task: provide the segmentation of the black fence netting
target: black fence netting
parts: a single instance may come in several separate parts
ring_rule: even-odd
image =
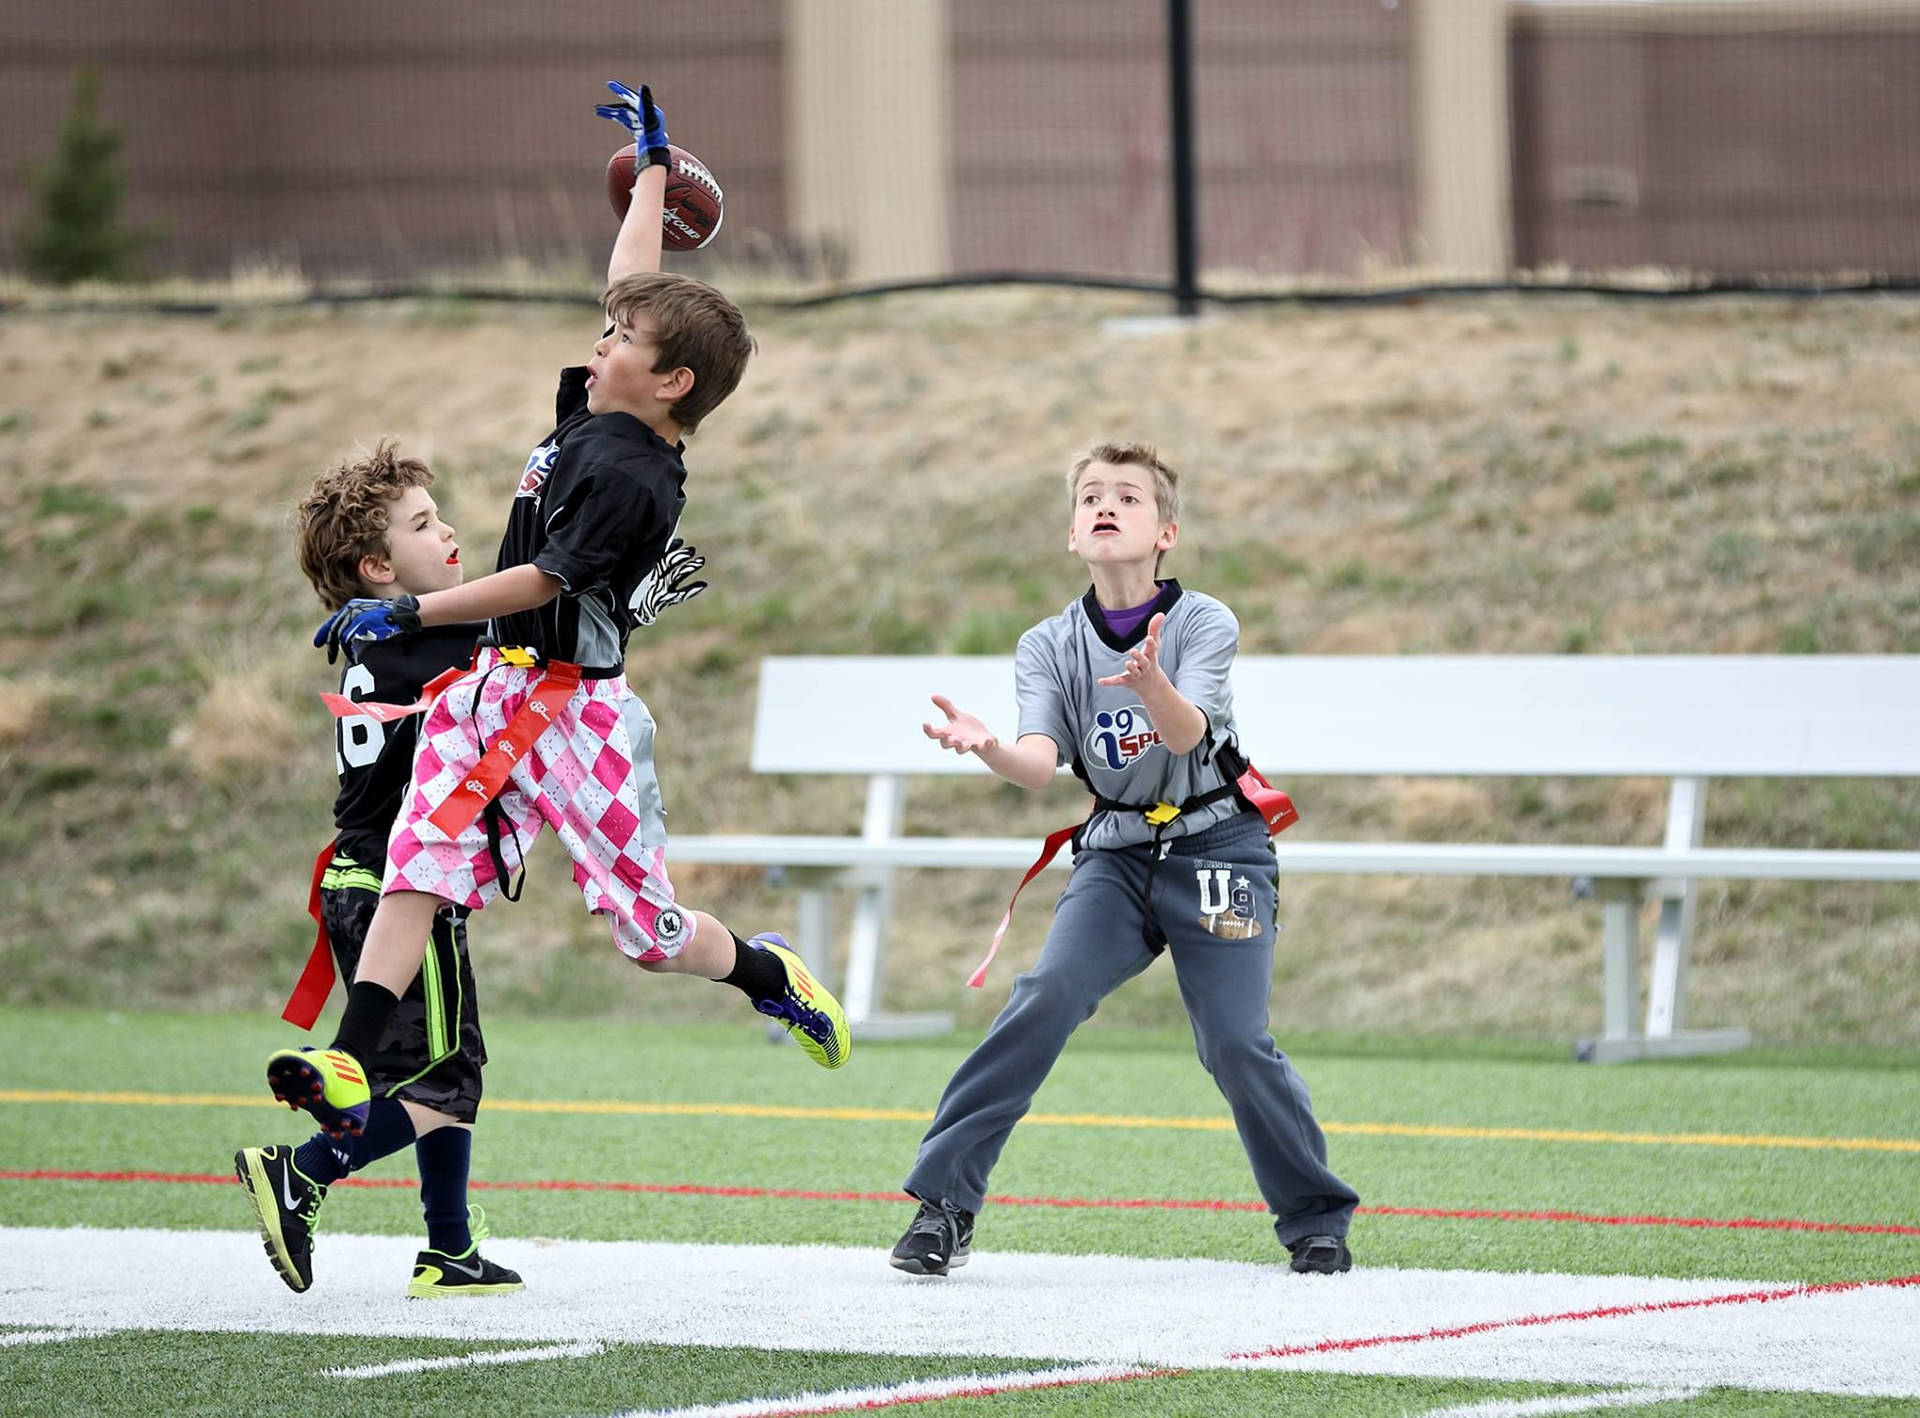
[[[329,7],[96,0],[0,8],[0,268],[34,275],[33,229],[85,76],[95,76],[99,121],[120,138],[126,228],[148,234],[140,260],[147,275],[219,279],[274,272],[318,289],[414,289],[548,277],[586,285],[614,232],[602,172],[622,134],[591,111],[609,77],[655,84],[676,141],[699,154],[727,187],[726,223],[711,249],[677,262],[763,274],[802,293],[877,284],[1001,277],[1088,279],[1171,289],[1181,268],[1180,214],[1198,294],[1540,281],[1678,288],[1760,282],[1899,285],[1920,281],[1920,0],[1046,0],[704,0],[700,5],[341,0]],[[1190,54],[1184,111],[1169,60]]]

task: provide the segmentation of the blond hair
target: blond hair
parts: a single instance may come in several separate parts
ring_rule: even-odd
[[[297,555],[301,568],[324,604],[333,610],[367,591],[359,569],[363,557],[388,555],[389,518],[394,502],[410,487],[428,488],[434,475],[424,462],[399,456],[396,442],[382,439],[371,453],[335,466],[318,476],[295,512]]]
[[[683,366],[694,373],[694,388],[673,405],[673,417],[686,435],[695,432],[701,421],[735,390],[757,345],[739,308],[719,290],[705,282],[676,273],[650,272],[623,277],[608,288],[602,300],[610,321],[632,325],[641,317],[649,319],[659,352],[655,373],[666,373]]]
[[[1094,463],[1122,467],[1134,466],[1148,469],[1151,473],[1159,519],[1163,524],[1178,521],[1179,511],[1179,474],[1161,459],[1153,445],[1127,442],[1103,442],[1091,446],[1075,457],[1070,466],[1068,477],[1070,503],[1077,496],[1079,481]]]

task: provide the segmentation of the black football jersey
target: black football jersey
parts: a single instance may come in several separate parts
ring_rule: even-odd
[[[408,790],[421,713],[387,723],[365,715],[335,719],[335,745],[339,787],[334,813],[337,849],[375,872],[384,870],[388,837]],[[469,623],[431,628],[360,647],[360,662],[344,666],[339,692],[349,700],[409,704],[418,699],[425,684],[450,667],[469,664],[481,626]]]
[[[588,414],[584,367],[563,370],[556,403],[557,426],[529,457],[509,515],[495,570],[533,564],[563,582],[563,593],[545,606],[496,619],[490,630],[496,644],[534,648],[547,658],[577,663],[600,677],[620,673],[635,620],[632,607],[670,542],[685,504],[682,452],[629,413]]]

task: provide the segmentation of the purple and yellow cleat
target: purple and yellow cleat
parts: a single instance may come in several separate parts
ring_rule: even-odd
[[[306,1048],[276,1050],[266,1062],[267,1081],[274,1097],[293,1109],[309,1111],[323,1132],[336,1141],[362,1134],[366,1125],[371,1097],[364,1070],[353,1057],[341,1050]]]
[[[779,996],[754,1002],[756,1010],[779,1021],[810,1058],[823,1067],[833,1069],[845,1064],[850,1053],[851,1037],[845,1013],[835,995],[813,978],[800,958],[780,935],[768,932],[753,936],[748,944],[775,956],[784,965],[786,984]]]

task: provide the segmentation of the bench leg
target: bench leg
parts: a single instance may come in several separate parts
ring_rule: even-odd
[[[1638,958],[1637,917],[1640,900],[1640,882],[1624,880],[1602,880],[1597,886],[1603,909],[1603,1042],[1623,1041],[1634,1037],[1632,1019],[1638,1003]]]
[[[1685,1003],[1695,911],[1695,887],[1690,881],[1686,898],[1663,900],[1649,986],[1646,1032],[1639,1057],[1668,1057],[1739,1051],[1751,1046],[1750,1032],[1742,1027],[1701,1030],[1684,1028]]]
[[[1662,902],[1650,974],[1645,1031],[1648,1037],[1666,1037],[1683,1028],[1691,941],[1695,921],[1697,884],[1689,878],[1670,887]],[[1672,781],[1664,845],[1669,850],[1681,850],[1701,845],[1708,779],[1696,777],[1678,777]]]
[[[1693,884],[1689,881],[1684,898],[1663,900],[1655,939],[1649,985],[1645,1031],[1649,1037],[1669,1037],[1683,1027],[1686,990],[1690,964],[1690,948],[1695,912]]]
[[[821,885],[803,886],[799,894],[796,949],[811,972],[819,979],[828,979],[832,948],[832,906],[828,889]]]
[[[817,979],[828,980],[832,951],[832,909],[830,891],[831,874],[824,874],[815,868],[800,871],[799,899],[794,931],[788,940]],[[770,1018],[763,1026],[769,1043],[785,1044],[790,1042],[783,1024]],[[791,875],[783,871],[780,875],[783,882],[789,881]]]
[[[953,1026],[952,1016],[939,1013],[885,1014],[881,1007],[884,982],[884,961],[894,896],[894,872],[889,867],[859,874],[861,880],[849,940],[846,974],[841,999],[856,1040],[928,1036],[948,1032]],[[899,836],[906,790],[901,778],[878,774],[869,781],[862,836],[865,841],[882,842]]]
[[[866,1023],[877,1010],[880,980],[880,959],[890,914],[892,891],[889,883],[860,888],[855,907],[848,951],[845,991],[842,1000],[850,1025],[857,1027]]]
[[[893,870],[880,869],[861,888],[856,902],[849,945],[845,986],[841,999],[851,1026],[863,1025],[879,1010],[882,959],[891,912],[893,889]],[[898,836],[903,817],[905,789],[902,779],[892,775],[876,775],[869,780],[861,837],[867,842],[882,843]]]
[[[1644,1057],[1644,1039],[1634,1031],[1633,1021],[1638,1001],[1638,959],[1637,916],[1643,883],[1637,880],[1603,878],[1594,883],[1602,906],[1603,988],[1603,1036],[1576,1042],[1574,1056],[1581,1062],[1606,1063]]]
[[[1691,944],[1696,922],[1698,883],[1690,879],[1662,891],[1661,911],[1652,955],[1642,1056],[1673,1056],[1736,1051],[1749,1047],[1751,1037],[1745,1029],[1691,1030],[1686,1028],[1686,998],[1689,980]],[[1709,780],[1703,777],[1678,777],[1672,782],[1665,842],[1667,849],[1678,850],[1699,846],[1703,838],[1705,805]]]
[[[1732,1051],[1746,1048],[1751,1041],[1746,1030],[1679,1031],[1654,1037],[1635,1032],[1633,1021],[1638,998],[1638,962],[1637,913],[1645,883],[1637,880],[1602,880],[1596,884],[1603,909],[1603,1036],[1575,1043],[1575,1058],[1583,1062],[1604,1063]]]

